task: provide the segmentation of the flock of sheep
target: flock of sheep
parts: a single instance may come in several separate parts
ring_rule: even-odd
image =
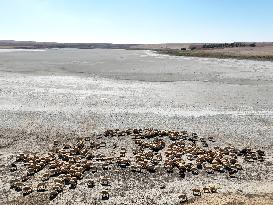
[[[77,142],[72,144],[62,144],[58,141],[54,141],[52,149],[47,153],[39,153],[27,152],[18,154],[15,161],[10,166],[10,171],[23,173],[19,178],[14,179],[10,182],[11,188],[25,195],[27,195],[36,190],[38,192],[49,192],[49,197],[51,200],[57,197],[59,193],[63,192],[66,185],[71,189],[75,189],[79,181],[84,177],[87,172],[93,173],[108,170],[128,169],[133,172],[156,172],[160,169],[164,169],[167,173],[176,171],[183,178],[189,173],[196,175],[202,173],[209,174],[220,173],[227,174],[228,177],[236,177],[239,172],[243,169],[242,162],[250,163],[258,160],[265,161],[265,153],[261,150],[254,150],[250,148],[239,149],[231,145],[222,147],[216,146],[208,146],[214,143],[214,137],[203,138],[194,133],[190,133],[186,131],[181,131],[149,129],[132,129],[122,130],[116,129],[114,130],[106,130],[103,135],[105,142],[95,140],[91,137],[77,138]],[[107,142],[107,139],[115,137],[125,137],[133,141],[134,149],[129,149],[129,147],[121,147],[116,143],[110,146]],[[214,193],[218,190],[213,186],[193,189],[193,195],[200,196],[201,192],[208,193]],[[111,186],[111,178],[105,177],[99,179],[101,186]],[[112,155],[98,154],[98,150],[106,147],[113,149]],[[101,192],[101,200],[109,200],[110,194],[107,190]],[[88,180],[86,186],[91,189],[97,184],[94,180]],[[182,202],[186,202],[188,199],[184,193],[179,196]],[[35,182],[30,184],[34,178]]]

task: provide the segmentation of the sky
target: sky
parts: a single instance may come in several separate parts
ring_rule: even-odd
[[[27,40],[53,42],[91,42],[126,43],[192,43],[203,42],[268,41],[273,42],[273,0],[0,0],[0,40]]]

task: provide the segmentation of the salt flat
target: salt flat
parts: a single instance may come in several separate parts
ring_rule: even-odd
[[[4,204],[15,199],[21,195],[10,190],[8,182],[12,177],[6,165],[10,162],[14,154],[25,151],[46,151],[54,139],[61,139],[63,135],[90,136],[94,133],[100,133],[109,128],[152,127],[160,129],[170,129],[194,131],[205,137],[212,136],[218,141],[219,145],[228,143],[241,147],[248,146],[266,150],[267,160],[265,164],[260,164],[247,167],[241,178],[240,183],[218,176],[206,179],[206,183],[217,183],[221,185],[223,194],[229,192],[239,194],[272,194],[273,167],[272,162],[273,134],[273,63],[264,61],[237,60],[176,57],[156,54],[150,51],[102,50],[98,49],[90,50],[66,49],[62,50],[46,50],[42,52],[21,51],[11,52],[0,52],[0,140],[1,144],[0,159],[1,194],[0,199]],[[145,192],[139,193],[140,197],[154,196],[157,204],[175,203],[175,197],[186,186],[200,185],[204,182],[198,178],[183,180],[178,177],[168,178],[167,194],[158,188],[145,187]],[[106,203],[112,204],[121,202],[128,203],[134,198],[134,191],[140,191],[138,186],[132,191],[126,191],[126,197],[115,196]],[[64,197],[60,197],[60,203],[72,203],[71,193],[65,192]],[[72,195],[76,196],[80,192],[76,190]],[[119,143],[127,143],[123,138]],[[150,178],[155,183],[156,179]],[[80,186],[79,190],[85,189]],[[253,176],[249,174],[255,172]]]

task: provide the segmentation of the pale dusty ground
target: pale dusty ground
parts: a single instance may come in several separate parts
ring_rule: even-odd
[[[123,179],[115,178],[112,189],[113,195],[105,204],[131,204],[174,204],[178,202],[177,196],[183,192],[190,194],[190,188],[211,183],[220,187],[219,194],[203,197],[193,203],[198,204],[272,204],[273,182],[272,148],[273,144],[273,97],[272,92],[273,80],[273,63],[269,62],[204,59],[162,56],[147,51],[97,50],[71,50],[63,51],[54,50],[41,52],[22,52],[0,53],[0,140],[1,144],[0,153],[0,201],[5,204],[24,200],[27,205],[31,198],[44,204],[49,203],[45,196],[43,201],[36,193],[24,198],[14,191],[10,191],[8,181],[14,177],[9,172],[7,166],[14,154],[25,150],[42,151],[48,150],[54,139],[69,140],[76,136],[89,135],[95,132],[99,133],[108,128],[149,127],[195,131],[203,137],[214,136],[220,145],[230,143],[240,147],[247,146],[259,148],[266,150],[267,156],[267,162],[247,165],[238,180],[232,180],[220,175],[209,177],[196,177],[190,176],[183,180],[177,175],[168,176],[155,174],[135,177],[125,173]],[[98,198],[99,187],[94,191],[86,190],[84,182],[73,191],[66,191],[51,204],[77,204],[90,203]],[[128,140],[120,138],[114,140],[123,145],[128,145]],[[166,189],[160,190],[159,185],[166,182]]]

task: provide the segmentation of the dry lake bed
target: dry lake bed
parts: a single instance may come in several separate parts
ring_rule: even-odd
[[[188,201],[184,204],[273,204],[273,63],[268,61],[260,61],[183,57],[159,55],[151,51],[111,50],[50,49],[46,50],[0,50],[0,204],[182,204],[182,196],[187,195]],[[241,157],[237,157],[243,169],[231,177],[227,171],[208,174],[204,169],[200,169],[198,174],[192,174],[188,169],[183,178],[176,167],[173,172],[168,172],[164,166],[166,151],[174,143],[181,143],[199,150],[218,150],[224,147],[235,148],[239,154],[244,148],[265,151],[264,159],[247,162]],[[68,162],[60,157],[60,150],[65,151],[63,143],[73,147],[84,141],[85,145],[79,148],[81,153],[71,153],[71,163],[77,166],[85,160],[84,149],[93,154],[89,162],[98,170],[87,169],[82,172],[82,177],[77,178],[77,186],[72,188],[65,184],[55,198],[49,198],[55,178],[60,178],[58,172],[45,182],[47,191],[37,192],[37,183],[53,163]],[[49,154],[53,154],[48,162],[29,176],[22,186],[32,188],[32,192],[24,197],[22,191],[11,188],[11,180],[19,179],[27,173],[27,167]],[[161,155],[163,159],[155,165],[155,172],[144,168],[137,172],[132,170],[135,152],[154,156]],[[149,143],[163,140],[166,146],[159,150],[150,150]],[[187,149],[184,163],[188,164],[197,160],[197,156]],[[188,131],[188,137],[173,140],[169,138],[175,131],[179,131],[178,138],[182,131]],[[124,157],[130,161],[125,168],[119,166],[120,154],[125,149]],[[151,128],[170,131],[168,135],[155,134],[150,138]],[[104,136],[106,129],[121,129],[112,136]],[[203,188],[212,186],[217,189],[216,193],[204,193]],[[104,157],[111,157],[106,169],[100,160]],[[194,131],[198,136],[198,144],[189,139]],[[143,133],[130,133],[129,128],[143,129]],[[191,189],[201,189],[201,196],[194,196]],[[137,136],[147,145],[141,146],[135,142]],[[101,181],[102,177],[108,177],[109,184],[105,185]],[[199,143],[202,138],[208,142],[208,148]],[[109,192],[109,198],[103,198],[103,191]],[[92,179],[95,187],[89,188],[88,183]],[[17,159],[20,153],[23,159]],[[151,159],[145,159],[150,164]]]

